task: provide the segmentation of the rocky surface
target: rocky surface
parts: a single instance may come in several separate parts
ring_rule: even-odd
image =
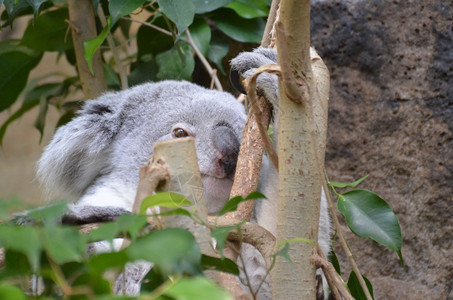
[[[371,176],[360,186],[376,192],[390,203],[400,220],[404,240],[402,252],[406,263],[405,267],[400,267],[397,255],[370,240],[357,238],[351,234],[346,235],[363,273],[373,282],[375,299],[453,299],[453,17],[453,6],[444,0],[422,1],[352,1],[329,0],[325,1],[314,1],[312,5],[312,43],[326,63],[331,73],[331,97],[330,101],[327,167],[331,179],[337,181],[349,181],[357,179],[366,174]],[[347,276],[349,268],[343,258],[341,262]],[[343,251],[337,246],[336,251],[341,256]]]

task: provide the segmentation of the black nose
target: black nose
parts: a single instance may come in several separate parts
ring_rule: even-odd
[[[235,172],[238,155],[240,144],[235,132],[231,129],[225,126],[219,126],[214,129],[212,133],[212,137],[213,143],[216,149],[220,152],[220,156],[217,158],[217,162],[222,169],[225,173],[227,177],[231,176]]]

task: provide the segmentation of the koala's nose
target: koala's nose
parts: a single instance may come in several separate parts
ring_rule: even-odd
[[[231,176],[235,172],[238,155],[240,144],[238,139],[235,134],[233,130],[225,126],[219,126],[213,130],[212,135],[213,144],[220,154],[217,158],[216,162],[220,168],[224,171],[227,177]]]

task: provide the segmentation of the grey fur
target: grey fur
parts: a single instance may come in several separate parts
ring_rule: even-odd
[[[95,100],[87,102],[76,118],[59,129],[38,163],[38,176],[48,190],[70,195],[78,201],[73,211],[76,219],[91,218],[97,213],[95,207],[107,207],[114,215],[123,210],[131,211],[138,182],[138,170],[152,154],[154,142],[175,138],[171,131],[176,128],[182,128],[195,138],[200,170],[209,213],[214,214],[221,208],[228,198],[232,183],[233,172],[246,115],[243,106],[229,94],[203,88],[187,82],[165,81],[157,83],[147,83],[118,93],[108,93]],[[257,202],[253,217],[255,221],[275,234],[277,211],[278,174],[268,160],[264,157],[259,189],[271,200]],[[230,63],[244,78],[250,76],[254,70],[264,64],[275,64],[278,58],[273,50],[259,48],[252,52],[241,54]],[[253,247],[246,244],[242,250],[246,262],[245,267],[255,290],[266,273],[263,259]],[[278,97],[277,76],[264,74],[258,78],[258,87],[273,105],[278,110]],[[326,256],[330,245],[330,224],[324,196],[321,203],[319,242]],[[124,289],[133,293],[139,292],[137,285],[145,273],[142,265],[133,270],[129,268],[125,274],[134,274]],[[270,299],[270,286],[267,280],[259,292],[259,299]],[[274,120],[274,129],[278,126]]]

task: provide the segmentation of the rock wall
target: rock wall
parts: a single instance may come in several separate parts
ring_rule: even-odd
[[[390,203],[400,220],[404,240],[402,252],[406,263],[405,268],[399,265],[397,255],[370,240],[357,238],[352,234],[347,235],[351,247],[363,272],[371,281],[374,286],[376,299],[453,299],[453,71],[453,6],[451,1],[440,0],[426,1],[352,1],[329,0],[312,2],[312,43],[326,63],[331,73],[331,94],[329,116],[328,148],[326,160],[330,179],[337,181],[349,181],[371,174],[361,187],[373,190]],[[347,263],[342,257],[342,265],[349,275]],[[336,251],[341,256],[343,252],[337,246]]]

